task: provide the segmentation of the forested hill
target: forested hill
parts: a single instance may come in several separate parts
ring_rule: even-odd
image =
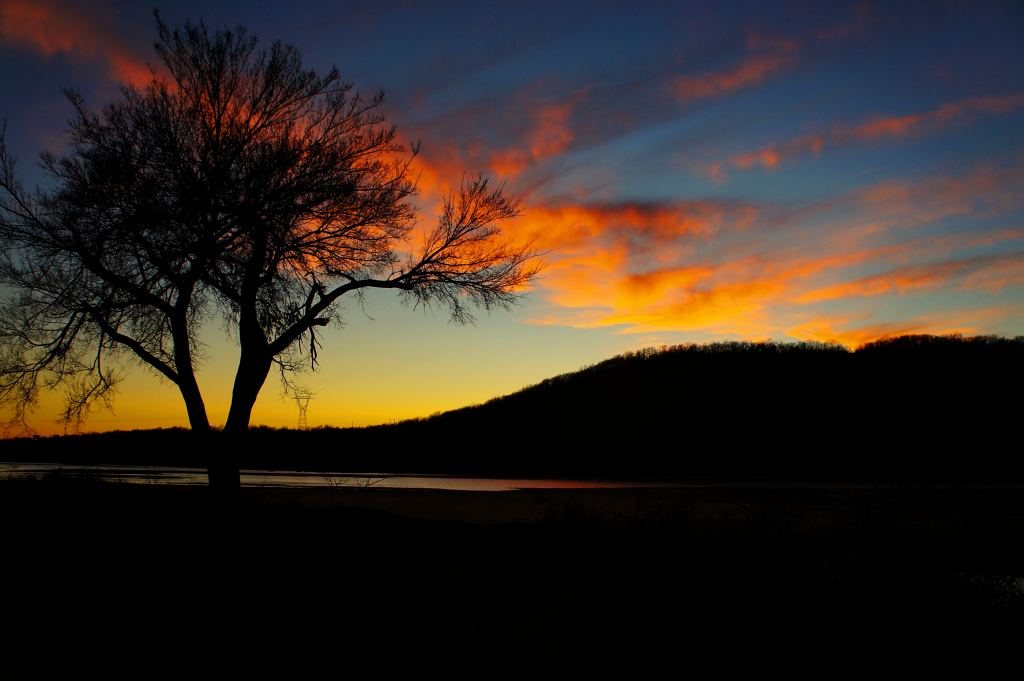
[[[736,475],[855,474],[871,471],[944,470],[946,478],[958,473],[1005,470],[1020,443],[1024,339],[953,336],[905,336],[871,343],[851,352],[842,345],[819,343],[734,342],[684,345],[627,353],[477,405],[414,421],[366,429],[363,445],[395,441],[407,452],[431,451],[460,469],[611,473]]]
[[[1017,478],[1022,471],[1020,448],[1024,338],[944,336],[904,336],[868,344],[851,352],[842,345],[819,343],[734,342],[681,345],[627,353],[486,402],[426,418],[363,428],[319,428],[308,431],[253,429],[249,443],[222,443],[227,447],[242,444],[244,466],[279,469],[356,470],[533,475],[663,475],[861,477]],[[87,436],[121,462],[151,454],[165,459],[186,450],[187,431],[138,432]],[[62,439],[66,445],[79,438],[52,438],[36,443],[39,455]]]

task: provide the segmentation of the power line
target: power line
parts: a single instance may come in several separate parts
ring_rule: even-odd
[[[89,419],[88,423],[106,423],[129,422],[152,421],[187,421],[187,417],[155,417],[153,418],[129,419]]]
[[[316,394],[307,388],[297,388],[295,391],[295,400],[299,408],[299,415],[297,429],[304,430],[308,428],[307,417],[307,411],[310,401],[315,398],[313,396]]]

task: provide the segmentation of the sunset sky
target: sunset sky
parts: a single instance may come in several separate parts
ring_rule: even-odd
[[[327,332],[319,371],[301,378],[317,395],[309,410],[309,424],[365,425],[473,404],[633,348],[710,340],[836,340],[849,346],[900,333],[1024,334],[1024,6],[1014,2],[890,2],[632,3],[167,2],[157,5],[168,24],[201,19],[214,26],[243,24],[267,46],[277,38],[301,48],[305,65],[325,73],[333,65],[363,93],[385,90],[387,114],[405,140],[423,142],[419,159],[421,224],[431,226],[441,194],[467,174],[482,172],[522,200],[525,212],[504,228],[547,252],[542,280],[513,313],[479,314],[475,327],[449,325],[445,311],[412,311],[388,293],[371,293],[365,310],[350,306],[345,329]],[[0,0],[0,115],[8,116],[7,139],[26,184],[47,183],[33,163],[40,148],[62,149],[69,108],[59,88],[73,84],[96,108],[118,95],[118,81],[144,82],[155,59],[152,2]],[[96,413],[87,427],[94,430],[188,425],[177,388],[134,366],[111,413]],[[237,350],[215,322],[204,331],[208,354],[199,377],[212,423],[225,422]],[[297,414],[272,373],[253,412],[253,424],[295,426]],[[29,423],[43,433],[53,432],[59,396],[49,396]]]

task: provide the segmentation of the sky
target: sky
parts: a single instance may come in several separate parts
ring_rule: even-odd
[[[319,371],[299,377],[316,394],[308,409],[309,425],[364,425],[420,416],[486,400],[625,351],[658,345],[719,340],[837,341],[852,347],[889,335],[909,333],[1024,334],[1024,6],[1016,2],[429,3],[381,2],[176,2],[157,5],[171,26],[201,19],[212,27],[243,25],[267,47],[276,39],[300,48],[305,66],[324,72],[335,66],[362,93],[386,92],[385,112],[405,141],[422,143],[418,158],[420,223],[430,228],[442,196],[466,174],[482,173],[520,199],[525,211],[502,228],[545,252],[545,269],[526,299],[512,312],[479,313],[475,326],[452,325],[443,310],[412,310],[388,292],[371,292],[364,307],[349,305],[344,328],[326,333]],[[26,185],[50,186],[34,163],[40,149],[62,150],[71,109],[59,89],[72,84],[97,108],[119,95],[118,83],[147,81],[156,34],[151,4],[99,0],[0,0],[0,115],[8,117],[6,137]],[[138,366],[128,367],[113,412],[97,412],[87,422],[87,430],[184,426],[188,420],[176,387]],[[202,329],[206,350],[199,378],[212,423],[225,421],[238,349],[215,322]],[[299,411],[271,374],[253,412],[253,424],[295,427]],[[40,433],[58,432],[59,394],[47,394],[29,422]],[[769,386],[767,395],[801,400],[796,387]]]

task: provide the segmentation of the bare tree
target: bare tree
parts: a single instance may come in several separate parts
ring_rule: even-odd
[[[0,134],[0,281],[14,291],[0,306],[0,401],[13,410],[12,424],[22,424],[43,389],[65,387],[64,423],[78,427],[94,405],[112,400],[122,368],[133,362],[153,370],[180,388],[194,432],[209,433],[210,425],[194,373],[201,351],[199,325],[214,316],[222,317],[241,349],[225,434],[245,432],[258,394],[275,363],[287,385],[289,374],[307,362],[315,369],[321,329],[340,320],[341,297],[371,288],[393,289],[414,305],[445,305],[457,324],[473,320],[468,302],[487,309],[511,307],[540,269],[535,250],[503,237],[497,224],[520,213],[519,203],[481,177],[466,180],[446,199],[436,227],[413,249],[415,177],[411,165],[418,148],[405,149],[382,113],[383,93],[363,98],[332,69],[325,77],[303,69],[298,49],[276,42],[264,52],[243,28],[210,30],[202,23],[171,29],[157,16],[157,52],[172,80],[154,76],[144,89],[123,84],[120,97],[95,114],[76,90],[64,90],[75,110],[69,128],[71,151],[62,157],[43,151],[40,161],[56,188],[29,192],[16,180],[15,163]],[[238,467],[234,460],[210,460],[211,485],[238,486]]]

